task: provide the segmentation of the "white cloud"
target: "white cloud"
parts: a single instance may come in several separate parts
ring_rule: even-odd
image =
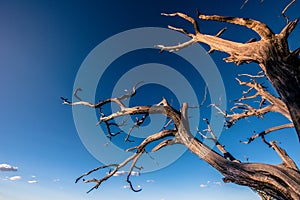
[[[20,176],[13,176],[9,178],[9,180],[14,181],[21,180],[23,178]]]
[[[129,173],[123,170],[122,171],[118,171],[112,176],[117,176],[126,175]],[[141,174],[139,172],[133,171],[131,173],[132,176],[138,176]]]
[[[154,180],[150,179],[145,181],[148,183],[151,183],[156,182]]]
[[[112,176],[119,176],[127,174],[127,172],[123,171],[118,171]]]
[[[139,176],[141,174],[139,172],[133,171],[131,173],[132,176]]]
[[[129,189],[131,187],[127,185],[124,185],[123,188],[125,189]]]
[[[30,183],[28,184],[34,184],[39,182],[36,180],[30,180],[26,182]]]
[[[128,185],[124,185],[123,188],[126,189],[130,189],[130,186]],[[139,185],[137,185],[137,188],[141,188],[141,186]]]
[[[213,186],[222,186],[222,183],[217,181],[211,182],[213,181],[207,181],[206,184],[200,184],[200,187],[203,188]]]
[[[61,180],[57,178],[58,179],[54,179],[53,182],[59,182]]]
[[[0,171],[17,171],[18,169],[18,167],[15,167],[8,164],[0,164]]]
[[[218,185],[221,186],[223,184],[220,182],[213,182],[214,185]]]

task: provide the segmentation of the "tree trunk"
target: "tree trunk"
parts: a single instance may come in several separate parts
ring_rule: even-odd
[[[189,129],[187,117],[187,104],[184,103],[181,110],[182,120],[182,125],[178,132],[178,136],[181,143],[189,148],[190,150],[217,170],[224,176],[223,181],[235,183],[235,184],[247,186],[261,194],[269,196],[279,200],[296,200],[300,199],[300,171],[282,164],[278,165],[274,165],[261,163],[241,163],[228,160],[223,157],[192,136]]]
[[[201,33],[197,21],[190,17],[182,13],[174,13],[172,14],[163,14],[166,16],[178,16],[188,21],[193,24],[195,30],[195,34],[189,33],[183,29],[175,28],[171,26],[168,27],[174,30],[180,31],[191,37],[191,40],[183,44],[172,46],[157,45],[162,50],[173,51],[177,51],[190,45],[197,42],[204,43],[210,46],[209,53],[217,50],[229,54],[229,57],[223,59],[227,62],[233,62],[239,65],[245,63],[255,62],[259,64],[263,71],[285,103],[286,103],[291,115],[291,117],[300,141],[300,62],[299,58],[300,52],[300,48],[292,52],[289,50],[288,41],[288,36],[294,29],[299,21],[298,19],[290,22],[285,26],[279,34],[275,34],[267,25],[259,21],[247,18],[230,17],[214,15],[211,16],[207,15],[199,14],[198,17],[203,20],[210,20],[230,23],[246,27],[253,30],[261,37],[261,40],[255,41],[251,40],[245,43],[234,42],[234,41],[223,39],[219,37],[224,31],[224,29],[220,31],[217,35],[209,35]]]
[[[135,85],[133,92],[118,98],[113,98],[94,104],[82,101],[72,103],[63,98],[65,104],[72,105],[85,105],[94,108],[98,108],[108,103],[113,102],[120,106],[120,111],[111,114],[107,116],[101,113],[100,122],[105,123],[111,137],[117,135],[111,133],[109,127],[116,124],[110,120],[127,115],[144,114],[144,117],[136,121],[135,127],[139,127],[149,115],[149,113],[162,114],[171,119],[174,123],[174,128],[169,130],[164,130],[154,134],[145,139],[140,145],[129,149],[131,151],[136,149],[136,153],[119,164],[112,164],[115,168],[111,171],[103,179],[93,179],[85,180],[85,182],[95,182],[96,184],[92,189],[98,188],[101,183],[114,175],[117,171],[128,163],[132,161],[131,170],[135,167],[136,162],[145,151],[147,145],[164,138],[162,142],[152,149],[153,153],[163,147],[170,145],[179,143],[187,146],[190,150],[217,170],[224,176],[224,182],[231,182],[240,185],[247,186],[258,192],[261,197],[271,199],[270,197],[280,200],[300,200],[300,172],[293,160],[289,157],[287,153],[273,142],[268,143],[279,155],[283,159],[283,164],[276,165],[260,163],[242,163],[229,155],[224,146],[219,144],[216,138],[213,138],[223,156],[212,150],[196,138],[194,138],[190,132],[187,112],[188,106],[185,102],[179,112],[170,106],[165,99],[154,106],[138,106],[127,108],[121,101],[134,95],[136,87]],[[185,30],[180,28],[168,27],[174,30],[180,31],[191,37],[191,40],[181,44],[173,46],[168,46],[158,45],[161,50],[176,51],[198,42],[207,44],[210,48],[209,53],[215,50],[221,51],[230,55],[224,61],[239,64],[254,62],[258,63],[266,76],[270,81],[283,101],[275,97],[268,93],[269,97],[278,103],[276,109],[290,120],[292,120],[300,140],[300,48],[292,52],[289,50],[287,38],[296,26],[298,20],[290,22],[285,26],[279,34],[274,34],[266,24],[252,19],[221,16],[214,15],[210,16],[199,14],[199,18],[203,20],[211,20],[230,23],[240,25],[251,29],[257,33],[261,39],[257,41],[250,40],[249,42],[241,43],[223,39],[219,37],[224,31],[224,29],[214,36],[201,33],[196,20],[182,13],[164,14],[165,16],[178,16],[188,21],[194,25],[195,34],[189,33]],[[252,115],[260,116],[270,111],[271,107],[265,111],[258,114],[252,107]],[[90,171],[79,178],[78,180],[99,169],[105,168],[110,166],[102,166]],[[291,127],[292,123],[273,128],[273,130],[278,130],[284,127]],[[129,179],[131,172],[129,170],[127,180],[131,189],[135,192]],[[271,99],[270,103],[273,107],[275,103]],[[267,131],[260,135],[263,138]],[[266,91],[259,91],[266,95]],[[246,116],[251,115],[248,111]]]
[[[296,130],[298,134],[298,138],[300,141],[300,62],[298,56],[291,54],[285,57],[276,52],[271,54],[265,53],[267,58],[264,65],[266,70],[266,74],[269,79],[274,87],[288,107],[290,114]],[[275,50],[277,49],[272,49]]]

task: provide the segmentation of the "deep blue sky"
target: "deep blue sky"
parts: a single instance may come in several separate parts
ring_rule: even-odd
[[[282,0],[270,1],[251,0],[240,10],[243,1],[200,0],[132,1],[111,0],[106,2],[92,1],[0,1],[0,89],[1,93],[0,164],[6,163],[19,168],[17,171],[9,172],[0,171],[0,200],[71,199],[164,199],[168,200],[187,199],[253,199],[258,198],[251,190],[230,184],[219,183],[222,177],[212,168],[189,152],[167,168],[133,178],[135,184],[142,187],[143,191],[137,194],[123,188],[126,184],[124,176],[116,177],[104,183],[102,187],[88,195],[84,194],[92,185],[74,184],[74,180],[82,173],[102,164],[86,150],[81,142],[73,121],[72,108],[62,105],[60,96],[71,97],[76,74],[86,56],[100,43],[111,36],[130,29],[144,27],[165,27],[169,24],[190,29],[191,25],[177,18],[162,17],[159,13],[180,11],[195,17],[196,7],[201,13],[249,17],[261,20],[270,26],[273,31],[277,32],[285,25],[285,21],[280,15],[281,11],[288,2]],[[259,140],[248,146],[239,145],[239,140],[245,139],[255,131],[260,131],[277,123],[282,118],[276,115],[272,115],[261,121],[253,120],[243,122],[222,134],[221,141],[242,161],[246,155],[252,161],[262,161],[270,163],[280,163],[279,158]],[[242,90],[238,87],[234,78],[236,74],[245,72],[254,73],[259,69],[254,65],[237,67],[233,64],[226,64],[221,59],[226,55],[216,52],[212,56],[222,76],[227,94],[227,99],[236,99]],[[221,37],[242,41],[256,36],[251,31],[238,27],[212,22],[200,22],[202,32],[214,34],[226,25],[228,29]],[[151,51],[137,52],[136,56],[129,54],[116,61],[114,65],[131,66],[132,62],[138,64],[162,60],[170,54]],[[299,145],[294,130],[275,132],[274,137],[281,141],[281,145],[300,163],[298,152]],[[161,96],[173,97],[165,88],[154,85],[153,89],[144,87],[141,92],[155,90],[156,97],[147,96],[147,105],[152,103],[148,100],[153,97],[154,105]],[[290,37],[291,48],[294,49],[300,46],[299,36],[300,32],[299,26]],[[287,13],[292,19],[298,17],[300,6],[298,1]],[[176,67],[177,63],[169,58],[168,65]],[[118,75],[112,71],[108,76],[112,79]],[[27,181],[38,181],[34,185]],[[106,87],[104,83],[99,83],[101,87]],[[99,91],[97,95],[104,95]],[[194,77],[191,71],[189,76]],[[108,48],[107,52],[114,50]]]

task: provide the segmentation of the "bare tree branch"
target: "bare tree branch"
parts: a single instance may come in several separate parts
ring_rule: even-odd
[[[264,100],[266,100],[271,103],[271,105],[264,108],[259,109],[255,110],[256,109],[253,110],[252,115],[254,114],[254,115],[258,116],[267,112],[276,112],[280,113],[284,116],[291,121],[291,117],[287,107],[285,103],[280,99],[276,97],[271,94],[260,84],[255,81],[249,82],[244,82],[236,78],[240,85],[244,85],[254,89],[258,92],[253,96],[252,97],[256,97],[257,95],[261,96]],[[251,98],[251,97],[245,98],[247,97],[243,97],[238,101],[242,101],[242,100]]]
[[[135,189],[130,179],[130,176],[134,168],[142,169],[136,166],[137,161],[144,152],[147,145],[152,144],[152,142],[164,139],[160,144],[156,145],[152,151],[154,152],[163,147],[173,144],[182,144],[186,146],[194,153],[204,160],[223,174],[225,182],[232,182],[243,185],[247,185],[252,188],[257,190],[261,190],[261,185],[265,185],[268,187],[263,191],[270,191],[268,194],[272,194],[272,188],[277,188],[283,193],[279,194],[273,194],[273,196],[280,197],[289,194],[290,189],[297,192],[296,186],[300,184],[296,181],[295,177],[300,177],[295,171],[291,171],[292,169],[281,166],[269,165],[265,164],[241,163],[238,161],[219,143],[209,125],[208,128],[208,132],[210,132],[212,138],[216,141],[217,147],[223,154],[222,156],[215,152],[191,135],[188,120],[188,104],[184,102],[179,112],[171,107],[164,98],[161,102],[153,106],[137,106],[130,108],[125,108],[121,111],[116,112],[106,116],[102,115],[100,121],[105,122],[125,115],[144,114],[148,114],[152,112],[165,115],[174,122],[174,130],[165,130],[149,136],[142,142],[138,146],[128,149],[129,152],[135,150],[135,153],[130,156],[121,163],[102,166],[89,171],[78,178],[76,181],[77,183],[81,178],[86,183],[91,182],[95,184],[88,192],[98,188],[102,183],[110,178],[126,165],[131,162],[130,171],[128,172],[126,180],[133,191],[137,192],[141,189]],[[82,178],[85,177],[100,169],[111,168],[114,168],[108,172],[106,176],[100,179],[93,178],[86,180]],[[279,178],[289,185],[282,186],[281,182],[275,181]],[[299,193],[294,193],[292,197],[296,197]],[[77,105],[71,103],[67,105]],[[276,177],[272,178],[275,173]]]
[[[282,11],[281,15],[286,19],[287,23],[289,23],[289,19],[285,14],[285,13],[287,10],[296,0],[292,0]]]
[[[133,155],[129,157],[121,163],[119,164],[113,164],[102,166],[101,166],[90,171],[84,174],[83,175],[76,179],[76,183],[77,182],[84,177],[98,170],[109,167],[113,167],[115,168],[111,171],[104,177],[100,179],[96,179],[94,178],[86,180],[84,179],[82,180],[86,183],[93,182],[96,184],[86,193],[88,193],[95,189],[99,189],[98,188],[101,184],[103,182],[107,180],[112,177],[112,176],[118,172],[118,170],[122,168],[130,162],[133,161],[135,161],[135,159],[140,157],[140,154],[142,154],[142,152],[137,152],[139,153],[134,153]]]
[[[177,12],[177,13],[168,14],[164,13],[162,13],[162,15],[167,16],[173,16],[171,17],[176,16],[178,16],[188,21],[193,24],[194,28],[196,34],[200,33],[199,27],[197,21],[191,17],[185,14]]]
[[[177,142],[176,139],[172,138],[174,139],[167,139],[163,141],[156,146],[151,150],[151,152],[155,152],[161,149],[161,148],[175,144],[179,144],[178,140]]]
[[[207,125],[207,129],[203,130],[204,132],[208,132],[211,136],[212,137],[208,137],[203,134],[198,130],[198,132],[202,135],[200,136],[206,139],[212,140],[215,144],[218,149],[223,155],[225,159],[229,159],[231,161],[240,163],[240,161],[235,158],[231,153],[226,150],[224,145],[221,145],[212,129],[211,130],[211,126],[208,120],[208,119],[205,118],[204,121],[205,121]]]
[[[269,28],[267,25],[259,21],[247,18],[229,17],[225,16],[221,16],[215,15],[211,16],[200,14],[198,17],[203,20],[211,20],[216,21],[225,22],[229,23],[243,26],[253,30],[254,31],[263,39],[267,39],[273,37],[274,35],[274,34]]]
[[[241,7],[240,8],[240,9],[244,9],[242,8],[247,4],[249,0],[245,0]]]
[[[300,99],[300,70],[299,49],[292,52],[289,50],[288,39],[289,34],[293,31],[297,24],[298,19],[290,22],[281,30],[280,34],[276,34],[265,24],[256,20],[245,18],[232,17],[213,15],[207,15],[199,14],[199,18],[202,20],[210,20],[234,24],[246,27],[256,32],[261,38],[259,41],[254,41],[243,43],[233,41],[220,38],[216,36],[204,34],[200,32],[199,27],[195,20],[185,14],[177,12],[172,14],[164,14],[167,16],[178,16],[188,21],[194,25],[195,34],[187,34],[192,39],[187,43],[190,44],[197,42],[207,44],[210,48],[209,52],[213,52],[215,50],[227,53],[229,56],[223,60],[227,62],[233,62],[237,65],[253,62],[258,63],[267,78],[275,88],[282,100],[286,105],[284,109],[287,108],[290,113],[285,113],[286,118],[289,115],[295,126],[300,141],[300,102],[294,99]],[[163,50],[167,50],[171,51],[175,50],[179,50],[188,46],[189,45],[178,45],[170,46],[158,45]],[[284,14],[289,5],[283,11]]]
[[[290,34],[295,28],[299,20],[300,19],[296,19],[296,20],[289,22],[282,30],[279,35],[283,38],[287,38]]]
[[[191,23],[194,28],[194,33],[190,33],[182,28],[169,27],[170,29],[182,32],[190,37],[189,41],[173,46],[157,45],[161,50],[176,51],[189,46],[197,42],[206,44],[210,47],[209,54],[215,50],[227,53],[228,57],[223,60],[227,62],[233,62],[237,65],[253,62],[257,63],[262,69],[264,74],[278,92],[279,98],[273,95],[261,84],[254,80],[247,82],[237,79],[239,84],[248,87],[243,96],[237,100],[231,109],[230,113],[221,110],[216,104],[211,104],[227,119],[228,127],[239,120],[252,116],[262,117],[269,112],[278,112],[294,123],[273,127],[251,137],[247,144],[259,136],[269,146],[273,148],[281,158],[284,164],[242,163],[236,160],[219,142],[207,121],[208,128],[205,130],[210,133],[210,137],[202,135],[208,139],[213,140],[222,155],[211,149],[191,134],[189,125],[188,110],[188,103],[183,103],[179,111],[174,108],[164,99],[156,105],[144,105],[132,107],[126,107],[122,101],[136,94],[136,85],[133,91],[118,98],[110,98],[95,104],[83,101],[77,96],[77,90],[74,95],[78,102],[71,102],[62,97],[64,104],[73,106],[82,105],[94,108],[98,108],[109,103],[116,103],[121,110],[106,115],[100,111],[100,123],[105,123],[110,134],[110,127],[115,125],[114,119],[125,116],[144,115],[141,119],[137,118],[127,137],[129,137],[132,129],[141,125],[149,114],[161,114],[171,120],[165,125],[163,130],[148,137],[138,145],[127,150],[136,152],[121,163],[98,167],[79,177],[76,181],[98,170],[110,167],[114,168],[103,178],[84,180],[84,182],[92,182],[96,184],[90,191],[99,187],[102,182],[108,179],[124,166],[131,163],[129,172],[126,179],[132,190],[137,191],[133,186],[130,180],[131,173],[141,155],[147,152],[145,148],[150,144],[153,152],[173,144],[182,144],[195,154],[217,170],[224,176],[224,182],[231,182],[241,185],[245,185],[258,192],[261,196],[284,200],[300,199],[300,174],[296,165],[283,149],[274,142],[266,140],[265,135],[273,131],[294,126],[300,140],[300,71],[299,48],[291,52],[288,43],[288,37],[297,25],[298,20],[291,21],[283,28],[279,34],[275,34],[267,25],[259,21],[251,19],[213,15],[211,16],[201,14],[197,16],[202,20],[210,20],[229,23],[243,26],[252,30],[260,36],[261,40],[251,39],[244,43],[219,38],[225,29],[221,30],[215,36],[202,33],[196,20],[185,14],[177,12],[172,14],[162,14],[166,16],[179,17]],[[251,78],[257,78],[261,75],[255,76],[242,74]],[[283,16],[292,2],[283,10]],[[170,124],[174,125],[173,129],[168,129]],[[253,104],[257,100],[260,105]]]
[[[248,141],[243,142],[241,141],[242,144],[249,144],[257,138],[267,134],[271,132],[287,128],[291,128],[294,127],[293,123],[288,123],[290,124],[286,124],[273,127],[263,131],[252,136],[248,139]]]
[[[98,108],[108,103],[113,102],[119,105],[122,110],[125,107],[123,103],[121,101],[129,98],[135,95],[136,94],[136,90],[137,86],[142,82],[138,82],[133,88],[132,91],[117,98],[110,98],[100,102],[96,104],[90,103],[91,102],[82,101],[81,98],[78,97],[77,93],[78,91],[82,91],[82,89],[76,89],[74,93],[74,96],[80,101],[76,102],[72,102],[72,103],[68,101],[68,99],[61,97],[62,100],[64,100],[63,104],[74,106],[78,105],[82,105],[87,106],[93,108]]]
[[[196,21],[190,17],[182,13],[164,14],[166,16],[178,16],[190,22],[194,25],[195,34],[188,33],[182,29],[178,28],[168,27],[170,28],[184,33],[191,37],[191,40],[182,44],[171,46],[157,45],[163,52],[164,50],[171,51],[177,51],[197,42],[207,43],[210,47],[209,54],[216,50],[228,53],[230,56],[224,59],[227,62],[234,62],[239,65],[245,62],[259,62],[260,58],[256,56],[259,54],[250,53],[250,50],[257,49],[258,43],[253,42],[244,44],[242,43],[234,42],[229,40],[225,40],[219,37],[226,29],[222,29],[218,34],[214,36],[203,34],[199,31],[198,23],[196,27],[195,25]],[[274,35],[270,29],[264,24],[258,21],[250,19],[242,18],[237,18],[221,16],[210,16],[199,14],[199,18],[205,20],[212,20],[231,23],[240,25],[245,26],[253,30],[259,34],[262,39],[273,37]]]
[[[139,192],[143,189],[137,189],[139,190],[134,189],[134,188],[131,181],[130,182],[130,177],[134,168],[136,167],[136,164],[138,160],[143,153],[144,150],[143,150],[139,152],[138,153],[136,157],[135,157],[132,163],[129,171],[127,175],[126,180],[129,184],[132,191],[137,192]]]
[[[147,113],[144,115],[143,116],[140,120],[137,116],[136,118],[136,122],[135,123],[131,128],[127,134],[126,139],[125,137],[125,141],[132,141],[130,140],[129,139],[130,135],[134,128],[136,128],[140,127],[140,124],[141,126],[149,115],[149,113]]]
[[[192,39],[188,41],[177,45],[172,46],[156,45],[155,47],[159,48],[162,51],[170,51],[168,52],[178,51],[191,45],[197,42],[196,40]]]
[[[295,163],[289,156],[284,149],[283,149],[277,145],[275,141],[271,141],[270,143],[272,147],[277,153],[281,158],[285,166],[289,167],[295,170],[299,170],[296,164]]]
[[[246,76],[252,78],[262,78],[266,76],[263,74],[263,71],[260,71],[260,73],[259,71],[257,75],[245,74],[238,74],[238,76]]]

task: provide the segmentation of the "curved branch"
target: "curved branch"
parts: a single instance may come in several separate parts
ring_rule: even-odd
[[[98,102],[100,103],[94,104],[86,101],[82,101],[80,97],[77,94],[78,91],[83,91],[81,90],[83,89],[79,88],[74,91],[74,97],[80,101],[76,102],[69,102],[67,98],[65,98],[61,97],[61,98],[64,102],[62,103],[64,104],[72,106],[82,105],[87,106],[93,108],[99,108],[102,106],[111,102],[114,102],[119,105],[121,109],[125,107],[123,103],[120,101],[125,100],[135,95],[136,93],[136,89],[139,84],[143,82],[137,82],[139,83],[135,84],[131,92],[128,93],[116,98],[110,98],[103,101]]]
[[[157,133],[153,134],[149,136],[145,139],[144,140],[140,145],[127,149],[126,151],[131,151],[137,149],[143,149],[149,144],[153,142],[167,137],[174,136],[175,136],[175,135],[177,131],[175,130],[164,130],[162,131],[161,131]]]
[[[117,173],[119,169],[120,169],[126,165],[130,162],[134,160],[138,157],[139,158],[141,153],[143,153],[143,151],[141,152],[135,153],[131,156],[129,157],[121,163],[119,164],[113,164],[102,166],[101,166],[90,171],[84,174],[78,178],[76,179],[76,183],[77,182],[84,177],[92,173],[101,169],[103,169],[109,167],[113,167],[115,168],[111,171],[104,177],[100,179],[96,179],[94,178],[86,180],[84,179],[82,180],[86,183],[92,182],[97,183],[86,193],[88,193],[95,189],[99,189],[98,188],[101,184],[103,182],[107,180],[113,176],[113,175]]]
[[[252,136],[248,139],[248,141],[243,142],[241,141],[242,144],[249,144],[257,138],[267,134],[271,132],[287,128],[291,128],[294,127],[293,123],[288,123],[290,124],[286,124],[273,127],[263,131]]]
[[[131,132],[132,132],[134,128],[139,128],[144,122],[149,115],[149,113],[146,113],[140,120],[137,116],[136,119],[136,121],[134,125],[132,126],[127,134],[126,139],[125,137],[125,141],[130,141],[129,138],[131,134]]]
[[[215,144],[218,149],[223,155],[225,159],[229,159],[231,161],[241,163],[241,161],[237,160],[231,153],[226,150],[224,145],[221,145],[212,129],[211,130],[211,126],[208,120],[209,119],[204,119],[204,121],[205,121],[207,125],[207,129],[203,130],[206,132],[210,132],[208,133],[212,136],[210,137],[208,137],[203,134],[198,130],[198,132],[202,135],[200,136],[206,139],[211,140],[215,143]]]
[[[139,190],[134,189],[134,188],[131,181],[130,182],[130,177],[134,168],[135,167],[138,160],[143,153],[144,152],[144,148],[142,151],[140,151],[134,159],[131,166],[126,178],[126,180],[129,184],[130,187],[132,191],[137,192],[139,192],[143,189],[137,189]]]
[[[299,19],[297,19],[295,20],[290,22],[284,27],[280,33],[280,36],[283,38],[287,38],[290,34],[295,28],[297,24],[299,21]]]
[[[271,141],[270,143],[273,149],[275,150],[282,160],[284,165],[286,165],[286,166],[295,170],[299,170],[296,164],[295,163],[289,156],[284,149],[283,149],[277,145],[275,141]]]
[[[273,37],[274,35],[274,34],[269,27],[265,24],[259,21],[247,18],[243,18],[233,17],[224,16],[212,15],[212,16],[200,14],[199,15],[198,17],[203,20],[210,20],[214,21],[225,22],[229,23],[243,26],[253,30],[254,31],[263,39],[268,39]]]
[[[175,144],[179,144],[179,143],[176,139],[172,138],[174,139],[167,139],[163,141],[156,146],[151,150],[151,152],[155,152],[161,149],[161,148]]]
[[[184,29],[174,28],[169,26],[171,29],[183,32],[189,36],[191,40],[182,44],[171,46],[157,45],[162,51],[164,50],[173,51],[177,51],[190,45],[196,42],[204,43],[210,46],[210,53],[216,50],[228,53],[230,56],[226,58],[226,62],[234,62],[238,65],[247,62],[257,61],[258,62],[260,58],[256,54],[251,51],[256,48],[257,50],[255,42],[245,44],[219,38],[219,36],[227,29],[223,29],[216,34],[215,36],[203,34],[199,31],[198,25],[194,19],[182,13],[178,12],[177,13],[167,14],[163,14],[166,16],[179,16],[191,22],[194,26],[195,34],[187,33]],[[260,26],[258,22],[254,23],[254,19],[250,24],[257,24],[253,28],[255,29]],[[205,18],[209,19],[209,16],[199,15]],[[217,16],[212,16],[215,17]]]
[[[296,0],[292,0],[282,11],[281,15],[286,19],[287,23],[289,23],[289,19],[285,14],[285,13],[287,10]]]
[[[155,47],[159,48],[162,51],[167,51],[171,52],[178,51],[191,45],[197,42],[196,40],[192,39],[188,41],[177,45],[172,46],[156,45]]]
[[[240,85],[245,85],[256,90],[258,95],[262,97],[265,100],[269,101],[271,103],[270,107],[271,105],[270,111],[275,112],[281,113],[284,116],[289,120],[292,121],[291,118],[289,111],[286,105],[280,98],[276,97],[268,92],[262,85],[258,83],[254,80],[251,82],[244,82],[236,78]],[[239,100],[243,100],[243,96],[242,98]],[[261,109],[263,109],[262,107]]]
[[[199,27],[197,21],[191,17],[185,14],[178,12],[176,13],[169,14],[163,13],[161,14],[164,16],[178,16],[188,21],[193,24],[194,28],[196,34],[200,33]]]

